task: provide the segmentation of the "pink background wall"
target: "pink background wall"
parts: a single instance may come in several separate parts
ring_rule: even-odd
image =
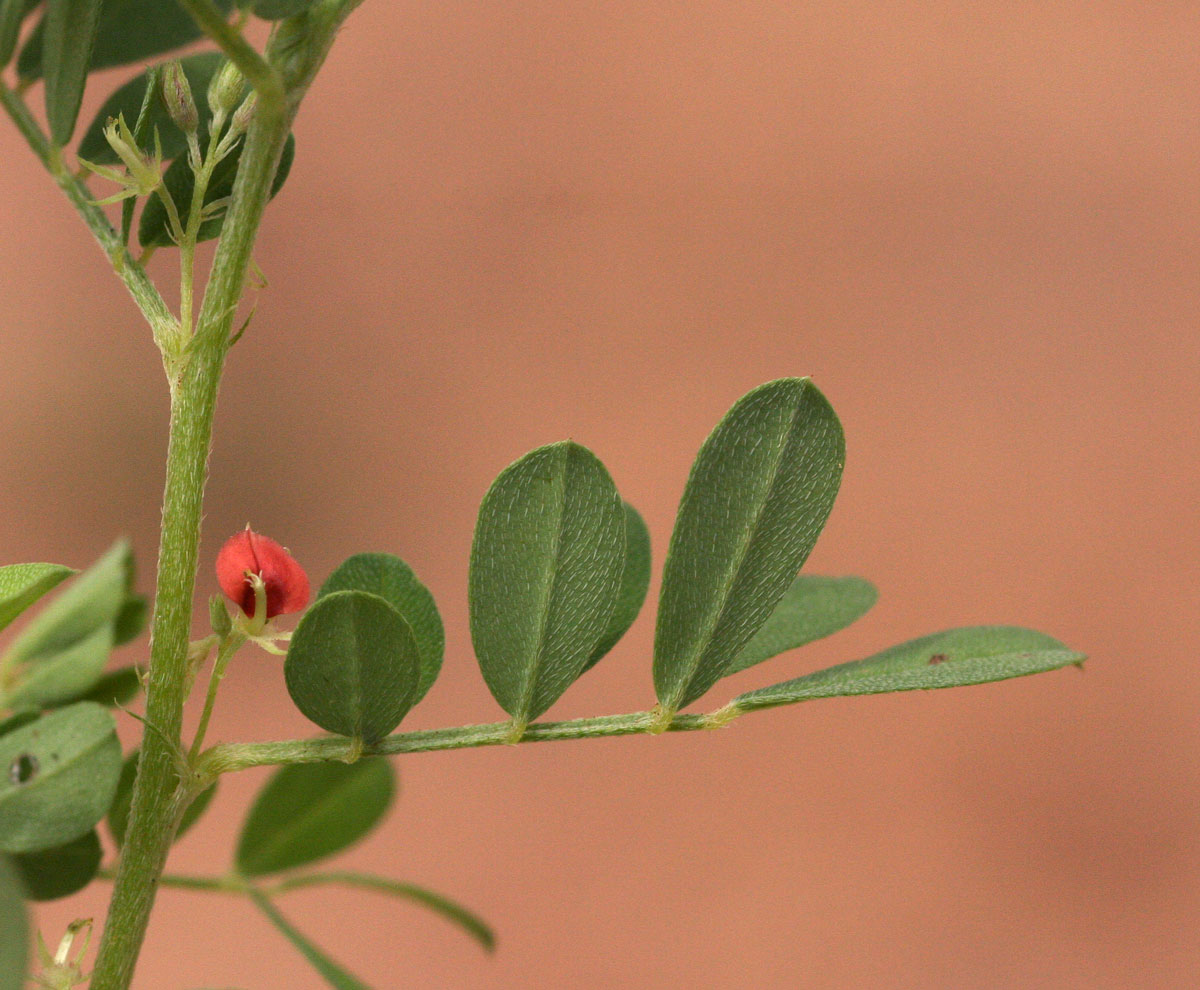
[[[299,121],[297,167],[267,220],[256,255],[270,280],[253,327],[233,353],[219,412],[199,590],[212,593],[211,560],[222,539],[247,521],[291,546],[318,582],[349,552],[379,548],[405,556],[437,595],[449,631],[446,669],[408,729],[500,718],[472,661],[465,611],[466,560],[478,501],[499,469],[532,446],[569,436],[593,448],[650,523],[657,560],[650,605],[626,641],[552,710],[552,718],[635,710],[652,703],[649,660],[658,569],[689,463],[707,432],[738,394],[771,377],[811,373],[839,410],[849,442],[843,491],[809,570],[870,576],[882,591],[878,608],[852,630],[719,685],[713,705],[739,692],[951,625],[996,621],[1041,627],[1093,656],[1087,670],[952,692],[828,701],[749,717],[724,733],[593,741],[415,756],[399,761],[405,793],[385,827],[337,863],[432,885],[476,908],[499,928],[499,952],[490,958],[436,917],[370,895],[294,893],[284,911],[375,987],[1190,988],[1200,983],[1200,719],[1197,537],[1200,218],[1200,14],[1193,3],[751,3],[734,0],[402,5],[370,0],[350,21]],[[121,532],[133,537],[147,582],[153,564],[167,407],[157,357],[137,314],[66,204],[7,125],[0,133],[0,559],[87,563]],[[137,985],[145,990],[215,986],[317,988],[320,982],[244,902],[170,891],[161,896]],[[215,737],[277,739],[312,731],[288,702],[278,661],[246,653],[226,681]],[[228,778],[208,819],[175,848],[173,869],[224,870],[240,818],[264,773]],[[49,939],[74,915],[103,912],[100,890],[38,911]],[[106,73],[87,95],[86,115],[122,77]],[[163,250],[151,268],[171,282],[176,259]]]

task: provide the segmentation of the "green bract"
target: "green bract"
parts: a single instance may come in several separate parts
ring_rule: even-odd
[[[668,715],[696,700],[729,671],[730,664],[772,614],[811,551],[828,516],[839,486],[844,460],[844,441],[839,421],[825,398],[808,379],[790,378],[762,385],[738,400],[705,442],[691,470],[667,553],[660,596],[654,653],[654,681],[662,710]]]
[[[112,802],[121,768],[121,756],[112,716],[105,708],[90,702],[82,702],[45,715],[0,737],[0,844],[0,851],[16,853],[36,851],[64,844],[84,835],[105,815]]]
[[[818,698],[972,685],[1052,670],[1083,661],[1084,655],[1067,649],[1060,641],[1037,631],[1007,626],[981,626],[955,629],[911,640],[865,659],[832,667],[809,675],[740,695],[732,704],[742,712]]]
[[[282,768],[274,774],[257,798],[243,827],[236,855],[236,871],[245,876],[260,876],[303,866],[347,848],[374,828],[386,813],[396,791],[393,769],[386,759],[370,758],[351,764],[334,763],[304,764]]]
[[[356,590],[378,595],[395,608],[410,626],[418,649],[420,669],[417,688],[412,704],[416,705],[425,695],[436,679],[442,665],[445,640],[443,625],[433,596],[405,562],[393,555],[380,553],[362,553],[348,558],[333,572],[320,589],[318,600],[338,591]]]
[[[582,673],[608,629],[619,595],[625,552],[625,516],[620,497],[606,469],[592,453],[576,443],[565,441],[536,449],[502,471],[485,496],[480,509],[471,552],[469,590],[471,636],[483,676],[494,697],[519,727],[545,712]]]
[[[323,729],[372,743],[391,733],[414,704],[419,676],[420,654],[411,628],[398,611],[380,596],[360,591],[341,591],[322,597],[305,613],[293,635],[284,666],[287,689],[303,714]]]

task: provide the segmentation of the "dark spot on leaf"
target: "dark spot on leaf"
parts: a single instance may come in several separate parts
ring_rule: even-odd
[[[33,754],[20,754],[10,764],[8,777],[11,783],[18,785],[26,783],[34,777],[38,770],[38,760]]]
[[[929,665],[935,665],[946,662],[947,658],[946,654],[939,653],[931,656],[928,662]]]

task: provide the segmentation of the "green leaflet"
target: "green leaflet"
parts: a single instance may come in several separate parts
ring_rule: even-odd
[[[1085,660],[1084,655],[1067,649],[1061,642],[1037,631],[1012,626],[981,626],[954,629],[908,641],[865,659],[832,667],[809,675],[740,695],[731,704],[742,712],[817,698],[951,687],[978,684],[1056,669]]]
[[[725,677],[734,674],[780,654],[828,636],[850,625],[872,608],[878,597],[876,589],[869,582],[857,577],[836,578],[800,575],[794,581],[766,622],[736,657],[725,672]]]
[[[95,702],[108,707],[127,704],[140,693],[142,686],[138,667],[133,665],[120,668],[103,676],[84,694],[77,699]]]
[[[86,833],[104,816],[112,802],[121,768],[121,756],[113,718],[105,708],[90,702],[81,702],[47,714],[0,737],[0,851],[22,853],[62,845]]]
[[[0,629],[4,628],[26,609],[68,577],[75,573],[73,569],[60,565],[45,563],[11,565],[0,567]]]
[[[616,605],[603,636],[592,652],[584,669],[589,670],[620,641],[636,619],[644,603],[649,584],[651,560],[650,536],[644,520],[633,506],[626,501],[623,505],[625,525],[625,546],[622,575]]]
[[[418,685],[420,656],[412,630],[403,617],[382,597],[359,591],[341,591],[324,596],[308,609],[294,632],[283,668],[288,691],[301,712],[324,730],[374,743],[392,731],[412,707]]]
[[[4,68],[10,61],[15,51],[21,25],[27,12],[26,0],[0,0],[0,69]]]
[[[125,602],[132,564],[129,546],[125,541],[118,541],[93,565],[78,577],[27,625],[10,647],[5,659],[11,663],[24,662],[57,654],[93,634],[97,629],[114,621]]]
[[[102,0],[47,0],[47,8],[37,36],[43,38],[41,59],[45,76],[45,101],[51,141],[61,148],[70,140],[80,110],[93,44],[97,36]]]
[[[104,103],[86,130],[78,147],[78,156],[96,164],[117,164],[120,160],[105,138],[104,129],[109,119],[123,116],[132,128],[138,118],[149,80],[149,71],[137,76],[117,89]],[[157,130],[164,160],[171,160],[185,154],[187,147],[186,137],[172,121],[161,96],[161,90],[156,86],[151,98],[146,122],[147,146],[152,150],[154,146],[153,135]],[[193,93],[200,118],[199,133],[206,136],[211,114],[205,96],[212,77],[226,60],[220,53],[206,52],[185,57],[180,61]]]
[[[809,380],[792,378],[766,383],[739,399],[702,446],[686,484],[665,562],[654,648],[654,683],[664,715],[672,713],[698,699],[727,672],[732,661],[770,617],[812,549],[829,514],[839,486],[844,460],[844,441],[840,425],[829,403]]]
[[[405,562],[393,555],[380,553],[361,553],[348,558],[333,572],[320,589],[317,600],[338,591],[357,590],[378,595],[395,608],[411,627],[418,648],[420,672],[413,707],[423,698],[438,676],[443,661],[445,637],[443,625],[433,596]]]
[[[180,47],[202,37],[202,31],[188,13],[173,0],[103,0],[90,59],[85,66],[87,71],[140,62]],[[43,74],[45,57],[44,38],[48,18],[44,18],[31,34],[18,58],[18,72],[22,80],[34,81]],[[232,8],[232,0],[214,0],[215,5],[225,13]]]
[[[83,889],[95,878],[100,866],[102,851],[97,833],[93,829],[76,840],[53,848],[18,855],[11,857],[21,877],[27,896],[33,901],[47,901],[66,897]]]
[[[10,708],[33,708],[52,707],[76,699],[89,691],[101,678],[113,644],[113,625],[107,624],[98,627],[84,638],[54,654],[38,658],[25,669],[12,691],[3,698],[3,705]]]
[[[255,0],[250,5],[255,15],[266,20],[278,20],[303,13],[313,6],[318,0]]]
[[[167,212],[157,194],[147,200],[139,221],[138,238],[143,247],[162,247],[173,246]],[[185,156],[176,159],[164,174],[164,188],[176,204],[181,223],[186,227],[189,221],[195,178]],[[239,145],[215,167],[205,197],[206,206],[231,196],[243,145]],[[289,135],[282,151],[280,162],[271,189],[271,198],[279,192],[287,178],[294,158],[295,146],[294,136]],[[198,242],[219,237],[226,215],[222,212],[202,222],[198,232]]]
[[[436,913],[461,928],[490,953],[495,947],[495,934],[489,925],[472,911],[439,893],[417,885],[400,882],[376,875],[345,871],[294,875],[283,882],[279,891],[324,885],[343,885],[376,892],[412,901]]]
[[[122,765],[117,788],[107,815],[108,829],[119,849],[124,844],[131,808],[133,787],[136,776],[139,751],[134,749],[125,759]],[[215,796],[218,782],[214,783],[196,796],[182,816],[175,838],[177,842],[202,816]]]
[[[469,588],[471,636],[483,676],[494,697],[520,726],[544,713],[585,670],[588,662],[608,628],[619,594],[625,551],[624,514],[620,497],[606,469],[590,450],[566,440],[534,450],[502,471],[481,503],[471,554]]]
[[[303,866],[347,848],[371,831],[383,818],[397,791],[393,771],[387,759],[369,758],[352,763],[318,763],[289,766],[276,771],[257,798],[243,827],[236,855],[236,871],[245,876],[261,876]]]
[[[371,989],[327,956],[282,915],[267,896],[256,888],[251,888],[248,894],[261,911],[318,972],[330,986],[338,990],[369,990]]]
[[[24,900],[24,893],[16,868],[8,857],[0,855],[0,933],[4,934],[0,941],[0,990],[23,990],[26,984],[30,935]]]

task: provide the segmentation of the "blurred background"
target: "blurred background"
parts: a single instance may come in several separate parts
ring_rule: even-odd
[[[743,391],[781,375],[812,375],[840,413],[849,443],[842,493],[807,570],[872,578],[882,600],[856,627],[718,685],[707,703],[943,628],[991,621],[1037,627],[1092,655],[1086,669],[955,691],[825,701],[746,717],[724,732],[506,747],[401,758],[402,796],[386,826],[337,862],[432,886],[482,912],[500,934],[493,958],[435,916],[367,894],[308,891],[287,895],[283,911],[374,987],[1191,988],[1200,984],[1200,625],[1197,275],[1200,270],[1200,12],[1192,2],[878,2],[784,5],[724,0],[479,4],[368,1],[349,21],[297,124],[297,163],[263,230],[255,256],[268,278],[251,329],[233,351],[219,408],[198,594],[216,591],[211,562],[223,539],[247,522],[289,546],[318,583],[349,553],[381,549],[404,556],[437,596],[449,633],[444,673],[407,729],[499,719],[473,661],[466,621],[466,571],[475,511],[492,477],[530,447],[569,436],[593,448],[649,522],[657,560],[649,603],[628,638],[549,713],[554,718],[638,710],[653,703],[649,661],[659,568],[690,461],[709,430]],[[0,128],[0,559],[88,564],[120,533],[133,538],[147,588],[155,556],[167,407],[159,360],[139,316],[86,232],[9,125]],[[319,980],[247,902],[164,890],[135,985],[146,990],[211,986],[319,988]],[[247,651],[226,680],[211,739],[280,739],[314,731],[289,703],[278,660]],[[222,872],[262,770],[225,780],[210,815],[174,849],[172,870]],[[49,941],[75,916],[103,913],[105,889],[38,909]],[[83,119],[129,74],[95,76]],[[175,254],[160,250],[150,268],[173,285]]]

